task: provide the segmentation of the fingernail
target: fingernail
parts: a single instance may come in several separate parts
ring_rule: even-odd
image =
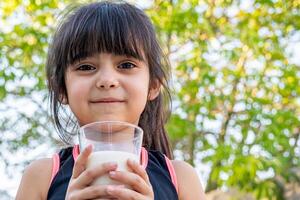
[[[86,148],[86,150],[92,150],[93,149],[93,145],[91,144],[89,144]]]
[[[110,171],[109,174],[112,178],[113,177],[116,175],[116,172],[114,171]]]

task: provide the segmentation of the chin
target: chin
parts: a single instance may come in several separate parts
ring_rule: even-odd
[[[80,124],[81,126],[95,122],[104,121],[118,121],[125,122],[133,124],[138,125],[139,119],[135,119],[129,118],[129,119],[126,117],[122,117],[114,115],[102,115],[98,116],[95,116],[92,118],[86,120],[82,120]]]
[[[98,121],[117,121],[126,122],[132,124],[138,125],[139,120],[138,122],[138,120],[127,119],[115,117],[100,117],[102,118],[95,120]]]
[[[121,118],[115,117],[106,116],[108,117],[102,117],[98,118],[93,122],[100,121],[128,121]]]

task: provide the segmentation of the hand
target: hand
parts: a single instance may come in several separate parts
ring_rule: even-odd
[[[94,180],[94,179],[99,177],[112,171],[117,169],[117,163],[107,163],[94,167],[95,168],[86,169],[87,160],[92,151],[92,146],[89,146],[80,154],[75,162],[73,169],[72,176],[69,183],[66,195],[66,200],[70,200],[91,199],[108,198],[111,196],[107,192],[107,186],[101,185],[90,185]],[[115,186],[110,186],[113,187]]]
[[[154,195],[151,183],[150,184],[149,178],[145,169],[139,164],[136,161],[132,160],[128,160],[127,163],[128,167],[132,170],[132,172],[120,171],[110,171],[109,174],[110,178],[120,182],[132,188],[133,189],[129,189],[125,187],[118,187],[108,186],[107,189],[107,193],[114,197],[118,199],[127,200],[152,200],[154,199]]]

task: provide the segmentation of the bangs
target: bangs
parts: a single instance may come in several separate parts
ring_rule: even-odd
[[[137,22],[140,20],[145,21],[140,18],[144,16],[135,16],[133,12],[127,12],[130,7],[124,8],[128,5],[124,4],[113,5],[102,3],[104,4],[93,4],[80,8],[73,17],[68,18],[71,19],[61,27],[61,33],[63,33],[62,41],[58,44],[60,49],[61,55],[57,55],[62,59],[59,64],[66,66],[74,63],[79,60],[83,59],[97,53],[112,53],[116,55],[124,55],[145,61],[144,54],[145,50],[151,48],[147,43],[147,35],[149,35],[142,23]]]

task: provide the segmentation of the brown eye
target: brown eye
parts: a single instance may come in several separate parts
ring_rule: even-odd
[[[118,66],[118,68],[123,69],[131,69],[136,67],[136,65],[130,62],[125,62],[121,64]]]
[[[84,65],[80,65],[79,68],[78,66],[76,70],[83,71],[87,71],[97,69],[91,65],[85,64]]]

